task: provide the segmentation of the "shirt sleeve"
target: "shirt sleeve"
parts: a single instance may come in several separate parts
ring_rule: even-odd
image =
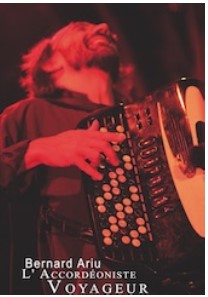
[[[24,156],[30,141],[30,139],[23,139],[23,133],[23,123],[19,124],[20,122],[18,118],[18,112],[12,112],[9,108],[9,113],[6,109],[0,117],[0,187],[3,188],[8,187],[12,183],[21,176],[26,179],[25,175],[26,171],[25,172]]]
[[[28,146],[29,142],[29,140],[25,140],[20,142],[16,144],[11,145],[8,147],[2,148],[0,156],[0,185],[1,187],[5,187],[9,185],[17,176],[21,175],[21,173],[25,172],[24,160],[24,156]]]

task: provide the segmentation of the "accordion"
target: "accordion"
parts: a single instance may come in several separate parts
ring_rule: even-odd
[[[203,145],[204,141],[204,100],[202,87],[198,81],[182,79],[156,91],[150,95],[126,106],[122,105],[102,109],[82,121],[78,127],[85,128],[89,127],[93,120],[98,119],[100,126],[100,131],[108,131],[124,133],[126,138],[122,144],[110,143],[117,154],[120,161],[119,166],[115,167],[108,164],[104,156],[100,160],[99,170],[103,175],[103,181],[94,181],[85,175],[84,182],[98,250],[100,257],[115,267],[132,268],[153,273],[160,271],[184,269],[184,265],[188,265],[192,262],[198,263],[199,259],[203,255],[204,239],[204,170],[194,165],[191,158],[192,147]]]

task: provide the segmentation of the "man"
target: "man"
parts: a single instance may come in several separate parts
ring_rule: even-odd
[[[80,120],[101,107],[116,105],[117,99],[113,90],[113,85],[118,75],[119,60],[116,35],[112,34],[106,24],[96,25],[84,22],[77,22],[70,24],[57,32],[52,38],[44,39],[34,47],[24,58],[22,68],[26,74],[21,81],[22,85],[28,91],[28,99],[23,100],[7,108],[2,114],[0,127],[1,139],[0,182],[2,211],[1,218],[6,227],[1,234],[1,247],[2,258],[0,267],[1,293],[20,294],[90,294],[103,293],[102,288],[105,283],[110,282],[113,288],[108,293],[116,293],[115,283],[124,284],[119,280],[115,279],[107,280],[92,276],[86,279],[79,277],[79,273],[93,269],[93,263],[86,267],[75,267],[78,260],[98,259],[93,239],[88,210],[81,175],[82,170],[94,180],[102,180],[102,176],[97,170],[100,160],[100,155],[104,154],[111,165],[118,166],[118,160],[116,155],[109,142],[122,142],[125,138],[122,133],[99,132],[99,124],[95,120],[87,130],[80,130],[76,128]],[[157,295],[162,288],[156,283],[153,287],[154,279],[148,290],[136,291],[137,294],[152,292]],[[46,260],[58,260],[62,263],[68,262],[68,266],[47,267]],[[169,279],[164,279],[165,294],[168,294]],[[107,266],[98,264],[98,270],[108,271]],[[72,276],[63,274],[67,271],[72,272],[77,271],[77,275]],[[117,294],[126,294],[125,289],[118,288]],[[176,284],[176,289],[183,293],[185,289]],[[174,293],[174,286],[169,285],[170,294]],[[50,276],[54,269],[56,273]]]
[[[78,123],[93,111],[101,107],[114,105],[116,101],[113,90],[113,85],[118,75],[119,60],[116,36],[110,32],[109,27],[105,24],[96,25],[85,22],[74,22],[59,30],[52,38],[45,39],[32,48],[30,52],[23,57],[24,61],[22,67],[25,74],[21,81],[22,85],[28,91],[28,99],[23,100],[7,108],[3,113],[1,119],[1,159],[8,165],[2,169],[0,182],[3,200],[9,202],[9,211],[10,240],[12,244],[9,251],[10,255],[9,288],[11,294],[32,294],[37,293],[52,294],[52,288],[43,279],[43,286],[40,286],[40,275],[35,271],[33,276],[24,275],[25,258],[67,260],[72,257],[75,261],[80,258],[87,259],[98,257],[93,243],[81,238],[82,225],[89,229],[90,224],[89,215],[81,178],[81,170],[89,175],[92,179],[101,180],[102,176],[96,169],[100,160],[100,154],[104,154],[111,165],[118,166],[118,159],[109,142],[122,142],[126,137],[121,133],[100,132],[98,122],[93,122],[90,128],[86,130],[76,129]],[[64,222],[78,223],[81,228],[76,230],[74,235],[55,226],[50,221],[45,228],[46,213],[42,209],[52,211],[55,216],[63,218]],[[70,280],[76,287],[75,294],[79,294],[81,289],[77,284],[83,281],[79,279]],[[66,294],[64,282],[54,291],[58,294]],[[99,280],[98,287],[102,285],[103,280]],[[38,217],[41,209],[41,219]]]

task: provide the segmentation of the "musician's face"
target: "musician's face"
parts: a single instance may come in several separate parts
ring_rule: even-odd
[[[53,38],[54,48],[59,50],[62,53],[69,64],[71,66],[78,70],[84,67],[89,67],[94,66],[102,68],[107,68],[114,64],[117,65],[118,63],[118,56],[117,39],[116,35],[111,32],[107,24],[104,23],[97,25],[85,22],[76,22],[72,23],[58,32]]]

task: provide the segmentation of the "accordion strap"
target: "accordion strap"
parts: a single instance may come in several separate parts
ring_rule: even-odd
[[[57,214],[48,207],[42,207],[40,213],[40,219],[42,224],[48,229],[52,227],[56,228],[59,232],[75,237],[78,237],[79,239],[89,243],[94,243],[94,236],[92,228],[90,226],[86,226],[80,223],[70,219],[61,216]]]

